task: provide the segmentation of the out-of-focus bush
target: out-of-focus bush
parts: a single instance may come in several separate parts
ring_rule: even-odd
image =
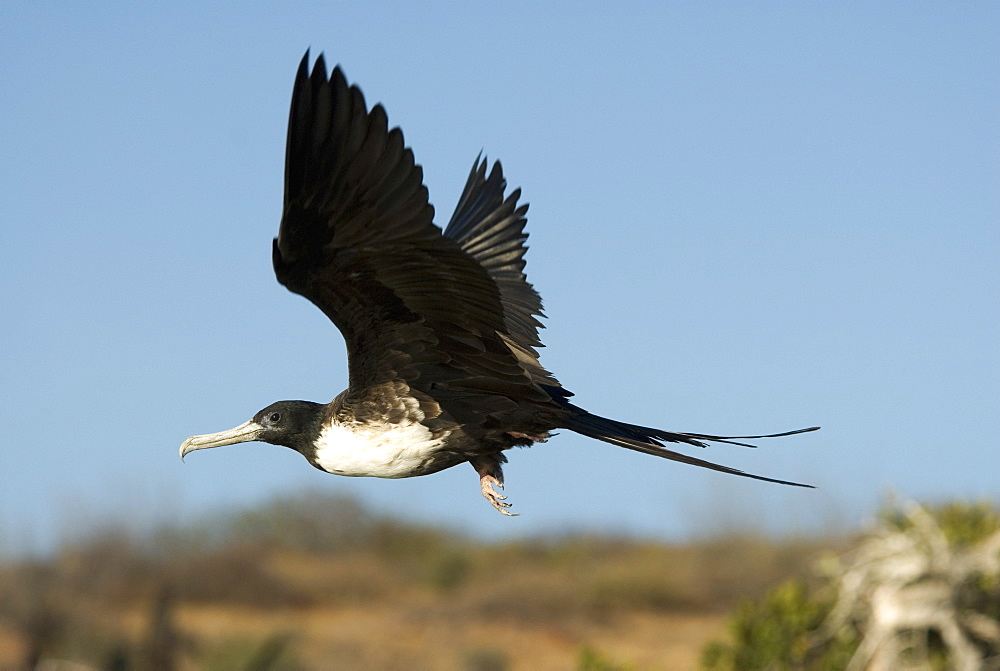
[[[713,642],[703,650],[703,666],[714,671],[745,669],[869,669],[874,671],[899,668],[960,669],[1000,668],[1000,511],[988,503],[951,503],[927,508],[914,504],[885,506],[873,530],[861,538],[854,549],[843,557],[831,557],[821,564],[811,586],[799,581],[789,581],[767,593],[762,599],[743,603],[731,618],[729,642]]]
[[[632,666],[627,664],[621,664],[616,662],[610,658],[604,653],[591,646],[585,646],[580,651],[577,658],[577,671],[632,671]]]
[[[352,499],[308,491],[243,510],[217,512],[183,525],[82,530],[49,557],[0,563],[0,667],[35,667],[39,660],[66,660],[101,668],[237,668],[292,667],[299,662],[317,668],[398,668],[397,660],[412,660],[412,667],[462,666],[484,669],[521,665],[520,652],[476,633],[505,627],[516,632],[546,631],[553,641],[586,640],[586,633],[632,618],[647,619],[669,614],[716,613],[733,606],[740,597],[758,594],[782,577],[804,573],[805,558],[830,545],[829,538],[804,541],[733,535],[677,545],[623,537],[572,535],[484,543],[447,530],[407,522],[374,512]],[[467,648],[428,650],[393,633],[415,627],[432,632],[468,632]],[[338,666],[320,664],[334,650]],[[295,630],[293,639],[271,637]],[[586,663],[601,669],[599,655]],[[371,616],[379,624],[357,625]]]
[[[707,669],[733,671],[748,669],[812,669],[818,671],[839,671],[845,668],[857,645],[857,638],[850,630],[841,631],[835,640],[821,646],[814,645],[815,636],[830,614],[833,604],[830,598],[814,593],[800,580],[790,580],[771,590],[762,599],[742,602],[733,615],[729,626],[730,642],[712,642],[703,651],[703,664]]]
[[[226,671],[237,669],[248,671],[298,671],[305,668],[290,649],[291,638],[283,634],[277,634],[260,639],[249,638],[244,636],[227,637],[213,643],[203,654],[199,663],[199,668],[205,671]]]

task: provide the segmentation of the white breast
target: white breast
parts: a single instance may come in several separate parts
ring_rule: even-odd
[[[362,424],[332,424],[324,429],[315,443],[317,464],[325,471],[339,475],[365,477],[400,478],[424,474],[428,459],[444,444],[446,436],[432,438],[430,430],[418,422],[403,424],[384,425]]]

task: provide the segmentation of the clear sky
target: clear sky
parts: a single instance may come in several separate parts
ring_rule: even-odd
[[[0,6],[0,205],[2,209],[0,545],[34,550],[109,515],[141,525],[153,519],[183,519],[297,490],[341,491],[415,519],[447,523],[493,538],[548,532],[614,530],[668,538],[744,526],[794,532],[861,520],[888,488],[917,498],[1000,497],[1000,170],[1000,4],[991,2],[767,3],[482,3],[282,2],[62,3],[9,0]],[[371,102],[381,101],[422,164],[439,223],[446,223],[476,154],[502,159],[509,180],[530,203],[528,273],[546,301],[543,361],[587,409],[619,419],[676,430],[724,434],[778,431],[820,424],[821,433],[762,442],[759,450],[717,445],[697,455],[763,475],[814,483],[815,492],[746,480],[648,457],[564,432],[549,443],[510,454],[506,489],[521,518],[503,519],[483,500],[470,466],[405,481],[354,480],[322,474],[288,449],[258,443],[199,452],[182,465],[176,453],[185,436],[233,427],[276,399],[328,401],[347,384],[342,337],[312,305],[276,284],[269,251],[280,217],[286,116],[294,72],[307,47],[340,65]]]

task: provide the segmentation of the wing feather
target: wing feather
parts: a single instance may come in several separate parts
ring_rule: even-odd
[[[524,271],[527,235],[524,230],[528,205],[517,206],[522,191],[516,189],[505,198],[506,183],[500,162],[495,162],[487,178],[486,161],[476,158],[456,209],[444,234],[455,240],[463,250],[477,260],[497,284],[503,305],[508,345],[534,382],[558,388],[559,383],[540,363],[536,348],[542,346],[537,331],[543,326],[538,318],[543,316],[541,298],[529,282]]]
[[[484,402],[477,395],[487,393],[547,403],[550,397],[527,376],[519,355],[506,344],[511,323],[524,330],[523,318],[505,322],[506,303],[491,271],[435,227],[422,172],[397,127],[390,130],[384,108],[377,104],[369,112],[360,89],[349,85],[338,66],[327,78],[325,60],[320,56],[310,74],[308,52],[299,67],[292,97],[286,153],[285,201],[281,224],[272,252],[278,282],[316,304],[340,329],[348,345],[350,381],[348,400],[356,403],[375,385],[404,383],[415,389],[453,397],[455,415],[491,412],[506,406],[497,401]],[[506,247],[507,265],[517,265],[518,248]]]

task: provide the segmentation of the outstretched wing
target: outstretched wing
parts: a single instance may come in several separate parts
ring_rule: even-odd
[[[453,239],[486,270],[498,286],[510,345],[516,351],[519,361],[536,383],[559,387],[558,381],[540,365],[536,348],[543,346],[538,336],[538,329],[544,326],[537,318],[543,316],[541,297],[528,281],[524,271],[527,235],[524,231],[528,204],[519,205],[520,189],[516,189],[504,199],[506,183],[500,162],[496,161],[487,178],[485,161],[477,157],[455,211],[443,235]]]
[[[397,127],[389,131],[385,112],[380,104],[368,111],[360,89],[348,85],[338,66],[328,78],[322,54],[309,74],[307,52],[298,70],[292,98],[286,153],[285,203],[279,234],[273,245],[274,268],[279,282],[314,303],[338,326],[348,344],[350,376],[348,398],[362,402],[366,390],[389,383],[403,382],[411,388],[459,398],[482,393],[548,401],[548,395],[531,382],[504,341],[507,331],[500,291],[488,272],[435,225],[421,172]]]

